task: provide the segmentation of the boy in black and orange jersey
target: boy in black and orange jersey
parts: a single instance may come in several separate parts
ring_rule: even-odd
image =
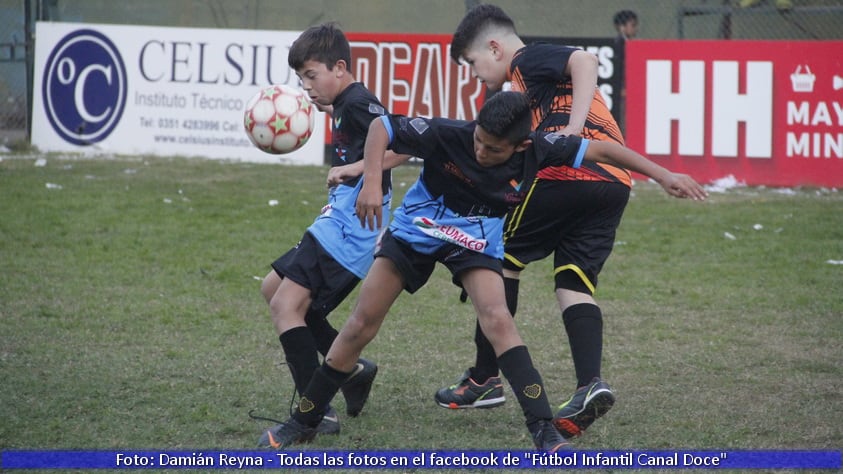
[[[593,298],[599,272],[612,250],[616,232],[629,197],[631,180],[627,170],[606,164],[586,162],[578,170],[568,166],[547,167],[539,172],[524,202],[509,212],[505,229],[504,281],[507,302],[512,315],[516,312],[520,271],[532,262],[554,254],[555,289],[569,343],[577,380],[576,392],[559,410],[553,422],[565,437],[577,436],[612,407],[615,397],[608,384],[601,379],[603,314]],[[482,3],[466,13],[453,36],[451,54],[454,61],[468,63],[473,75],[495,92],[509,82],[513,90],[526,93],[533,113],[533,128],[565,135],[578,135],[593,140],[625,144],[621,132],[596,86],[597,57],[580,49],[543,43],[525,45],[518,35],[512,19],[497,6]],[[441,406],[451,408],[494,407],[505,402],[493,351],[478,325],[475,334],[477,349],[476,362],[455,384],[437,391],[435,399]]]

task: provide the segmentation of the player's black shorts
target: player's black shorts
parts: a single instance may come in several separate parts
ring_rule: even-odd
[[[536,180],[525,201],[507,215],[504,234],[505,244],[505,255],[504,268],[517,271],[522,270],[528,264],[554,254],[554,271],[556,287],[593,294],[597,284],[598,275],[613,249],[616,232],[629,197],[630,189],[625,184],[599,181],[562,181]]]
[[[435,267],[436,262],[440,262],[447,267],[452,274],[452,282],[456,285],[462,287],[460,275],[463,271],[476,268],[486,268],[502,274],[502,264],[501,260],[452,244],[445,244],[442,249],[433,254],[429,255],[417,252],[404,242],[395,238],[388,229],[382,237],[379,248],[375,254],[375,258],[382,257],[390,259],[403,277],[405,290],[412,294],[426,284]]]
[[[271,266],[281,277],[288,278],[302,286],[311,290],[312,301],[310,310],[325,317],[339,305],[353,290],[360,280],[357,276],[338,263],[318,242],[310,233],[306,232],[299,243],[293,248],[273,262]]]

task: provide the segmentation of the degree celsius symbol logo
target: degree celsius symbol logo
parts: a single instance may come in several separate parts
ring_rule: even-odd
[[[76,145],[90,145],[103,140],[113,131],[123,113],[127,95],[127,79],[125,66],[117,48],[106,36],[94,30],[82,29],[70,33],[60,40],[54,48],[45,64],[42,94],[46,114],[55,131],[65,140]]]

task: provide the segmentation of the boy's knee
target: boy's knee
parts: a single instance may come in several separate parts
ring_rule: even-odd
[[[361,314],[353,313],[348,319],[345,324],[344,330],[355,335],[365,334],[373,330],[374,325],[372,319]]]
[[[478,318],[481,328],[486,336],[490,341],[511,332],[514,327],[513,319],[510,313],[504,308],[487,311],[478,314]]]

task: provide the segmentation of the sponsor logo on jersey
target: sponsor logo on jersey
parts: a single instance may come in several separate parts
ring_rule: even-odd
[[[482,252],[487,247],[488,243],[485,239],[476,238],[458,227],[446,224],[439,224],[435,221],[426,217],[417,217],[413,219],[413,224],[417,226],[424,234],[465,248],[477,252]]]

